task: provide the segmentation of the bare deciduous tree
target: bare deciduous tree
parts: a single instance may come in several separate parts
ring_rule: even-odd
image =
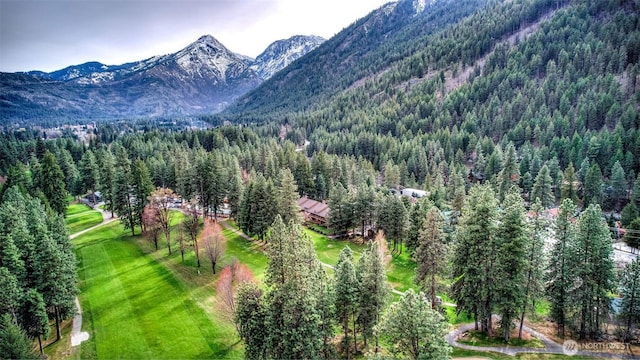
[[[148,240],[154,244],[156,250],[158,250],[158,245],[159,235],[161,231],[161,227],[158,222],[156,214],[157,210],[149,206],[146,206],[143,211],[142,220],[143,227],[144,229],[143,234]]]
[[[187,208],[185,212],[186,218],[183,224],[187,230],[190,239],[194,247],[194,251],[196,256],[197,263],[197,267],[200,268],[200,262],[198,242],[197,236],[199,227],[199,214],[197,206],[197,199],[191,199]]]
[[[149,206],[155,210],[156,221],[164,234],[168,249],[169,255],[171,255],[170,228],[173,213],[170,209],[169,206],[171,202],[175,197],[174,191],[168,188],[157,188],[149,197]]]
[[[216,264],[222,257],[226,248],[225,238],[221,235],[221,230],[218,224],[207,219],[205,222],[203,231],[201,235],[201,239],[205,252],[211,263],[213,274],[216,274]]]
[[[219,278],[216,284],[216,305],[219,314],[229,321],[235,323],[236,303],[237,290],[240,284],[247,282],[255,282],[254,276],[250,269],[245,265],[238,262],[235,258],[231,265],[225,267],[221,270]]]

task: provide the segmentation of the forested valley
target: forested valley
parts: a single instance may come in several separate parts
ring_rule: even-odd
[[[45,141],[39,128],[9,129],[0,134],[0,314],[0,352],[11,358],[34,357],[33,346],[75,313],[73,301],[78,294],[77,263],[64,219],[68,203],[99,192],[105,211],[116,214],[125,231],[148,238],[156,249],[164,238],[167,252],[194,253],[198,272],[213,272],[218,285],[210,293],[227,294],[226,318],[243,345],[244,358],[384,358],[445,359],[461,355],[445,339],[455,323],[473,323],[472,335],[502,345],[526,338],[527,327],[547,327],[552,338],[587,343],[619,343],[638,357],[640,336],[640,148],[640,0],[577,1],[521,0],[513,1],[463,1],[445,17],[441,17],[450,1],[432,3],[432,15],[406,24],[399,20],[378,29],[382,34],[342,33],[296,62],[222,113],[200,118],[214,126],[204,130],[153,129],[152,120],[143,129],[100,122],[86,143],[69,134]],[[255,277],[242,261],[223,268],[224,242],[220,223],[242,233],[262,247],[268,262]],[[350,243],[331,262],[318,256],[311,233]],[[325,203],[329,209],[325,225],[315,223],[300,212],[300,197]],[[358,56],[340,52],[345,37],[362,50]],[[408,278],[390,280],[401,259],[409,271]],[[180,199],[181,212],[169,207],[172,199]],[[347,30],[369,24],[366,17]],[[387,34],[389,42],[369,40]],[[622,245],[627,253],[618,257]]]

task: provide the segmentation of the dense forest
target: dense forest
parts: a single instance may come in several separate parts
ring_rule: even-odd
[[[214,219],[225,202],[242,231],[267,243],[269,263],[264,284],[247,283],[238,287],[235,320],[248,358],[293,358],[349,356],[359,333],[364,347],[378,354],[380,337],[387,352],[415,358],[446,358],[451,350],[444,343],[443,318],[433,307],[437,294],[446,293],[457,305],[457,311],[471,316],[478,331],[508,339],[542,301],[549,305],[548,317],[560,337],[597,340],[609,335],[625,342],[639,342],[640,272],[638,259],[627,265],[614,262],[612,243],[619,240],[636,249],[640,246],[640,0],[578,1],[523,0],[513,1],[462,2],[444,17],[441,12],[449,1],[435,2],[431,14],[410,22],[395,12],[386,25],[368,35],[355,31],[381,19],[368,16],[277,75],[224,114],[202,117],[217,127],[198,131],[175,131],[152,129],[124,132],[115,125],[100,125],[87,144],[68,136],[44,141],[39,130],[7,131],[0,135],[0,173],[2,180],[0,214],[0,270],[11,275],[3,286],[28,295],[3,297],[0,309],[33,338],[46,333],[34,326],[35,316],[68,317],[68,296],[62,300],[50,294],[52,285],[24,276],[25,266],[38,266],[28,234],[49,234],[49,250],[64,260],[66,233],[54,234],[68,194],[75,196],[101,191],[107,209],[116,213],[132,234],[144,224],[145,207],[154,188],[169,189],[204,211],[202,215]],[[330,233],[370,241],[370,248],[358,263],[345,249],[331,278],[322,270],[302,229],[295,203],[299,195],[326,202],[330,209],[328,224]],[[384,269],[380,259],[385,251],[394,256],[408,252],[416,266],[414,280],[424,294],[409,291],[390,306],[389,289],[383,289]],[[431,324],[415,324],[431,341],[411,349],[399,324],[408,322],[407,315],[420,312]],[[422,188],[428,195],[420,199],[395,195],[401,188]],[[347,40],[364,50],[357,57],[341,46]],[[6,226],[14,217],[25,223],[23,227]],[[75,295],[74,288],[64,281],[66,294]],[[377,240],[367,237],[368,229],[379,235]],[[611,307],[613,298],[619,299],[618,310]],[[387,42],[373,41],[386,34]],[[340,63],[335,73],[326,69]],[[38,216],[40,225],[27,220]],[[305,344],[291,345],[302,337]],[[502,317],[497,325],[493,313]]]

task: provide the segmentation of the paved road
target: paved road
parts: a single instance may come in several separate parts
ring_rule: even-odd
[[[452,346],[468,350],[490,352],[496,352],[512,356],[519,354],[531,353],[552,354],[566,354],[562,344],[559,344],[542,334],[524,325],[523,330],[531,334],[543,342],[546,348],[531,348],[507,346],[498,347],[474,346],[458,343],[457,339],[462,333],[475,329],[475,323],[463,325],[447,334],[446,339],[448,343]],[[574,355],[586,356],[595,358],[614,359],[640,359],[636,356],[627,354],[617,354],[598,352],[579,351]]]

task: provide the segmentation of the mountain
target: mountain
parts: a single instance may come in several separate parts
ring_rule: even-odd
[[[307,36],[297,35],[288,39],[276,41],[267,47],[265,51],[259,55],[251,65],[251,68],[256,71],[261,78],[265,80],[269,78],[279,71],[283,69],[293,62],[317,47],[326,40],[318,36]]]
[[[255,60],[232,52],[210,35],[205,35],[179,52],[120,65],[107,65],[97,62],[92,62],[71,66],[49,73],[34,71],[23,73],[0,73],[0,84],[3,90],[0,96],[0,120],[18,121],[81,118],[87,119],[187,115],[219,112],[240,96],[257,87],[266,78],[291,62],[307,53],[322,42],[321,38],[313,36],[296,36],[286,40],[277,41]]]
[[[34,71],[30,71],[25,74],[27,74],[43,78],[44,79],[60,81],[66,81],[84,77],[89,77],[100,78],[94,74],[97,73],[108,73],[127,68],[132,66],[134,63],[130,63],[121,65],[106,65],[96,61],[92,62],[88,62],[83,64],[69,66],[63,69],[51,72]]]
[[[496,1],[488,0],[461,0],[456,2],[428,0],[401,0],[397,2],[391,2],[365,16],[320,45],[317,49],[267,80],[263,85],[240,99],[228,111],[235,114],[251,112],[251,116],[291,106],[299,111],[318,103],[357,82],[377,74],[402,59],[409,56],[419,48],[425,46],[427,39],[435,33],[445,31],[449,27],[482,8]]]

